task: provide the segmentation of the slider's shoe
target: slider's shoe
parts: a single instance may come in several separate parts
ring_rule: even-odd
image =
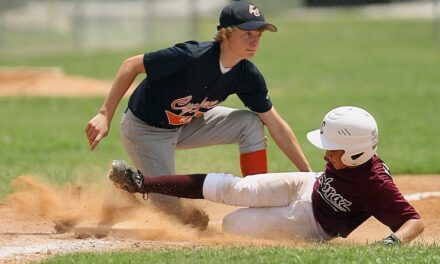
[[[142,174],[138,171],[134,171],[132,168],[127,165],[127,163],[121,160],[112,160],[112,167],[109,176],[110,180],[114,182],[115,186],[121,189],[131,193],[146,193],[143,190],[143,183],[144,179]]]

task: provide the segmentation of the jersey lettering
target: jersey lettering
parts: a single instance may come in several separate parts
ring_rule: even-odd
[[[320,185],[318,191],[319,194],[327,204],[331,206],[334,211],[339,212],[349,212],[350,210],[349,206],[353,203],[347,200],[341,195],[336,192],[336,190],[329,184],[334,180],[331,178],[327,178],[325,173],[319,179],[319,183]]]
[[[202,116],[205,111],[198,111],[204,109],[208,110],[214,108],[219,102],[218,100],[212,101],[207,100],[207,96],[201,103],[191,103],[192,97],[191,95],[185,97],[176,99],[177,100],[172,101],[171,105],[171,109],[176,110],[181,112],[179,113],[175,113],[165,110],[168,121],[170,125],[176,125],[174,126],[182,125],[190,123],[193,117],[198,117]]]

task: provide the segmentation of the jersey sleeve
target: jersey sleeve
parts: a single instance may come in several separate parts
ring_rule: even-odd
[[[248,67],[250,68],[245,76],[240,88],[237,92],[237,94],[240,99],[244,104],[247,107],[253,111],[259,113],[263,113],[269,111],[272,107],[272,103],[270,99],[268,90],[263,76],[253,64]]]
[[[400,192],[392,180],[391,176],[387,175],[387,178],[383,178],[383,182],[378,187],[370,202],[370,209],[373,216],[381,222],[387,226],[394,232],[398,230],[405,222],[411,219],[419,219],[420,217],[416,211],[409,203]]]
[[[147,73],[148,78],[152,81],[164,78],[170,76],[179,72],[185,69],[189,65],[191,61],[192,55],[187,43],[179,43],[174,46],[149,53],[145,53],[143,60],[144,66]]]

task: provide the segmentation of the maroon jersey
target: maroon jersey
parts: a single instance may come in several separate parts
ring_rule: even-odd
[[[317,221],[330,236],[334,236],[347,237],[350,233],[371,216],[373,216],[381,222],[389,227],[394,233],[404,223],[408,220],[413,219],[419,219],[420,217],[413,207],[404,198],[395,185],[390,174],[389,170],[385,164],[379,157],[375,155],[367,162],[355,168],[348,168],[340,170],[336,170],[331,163],[327,163],[326,170],[323,174],[315,183],[312,195],[312,201],[314,214]]]

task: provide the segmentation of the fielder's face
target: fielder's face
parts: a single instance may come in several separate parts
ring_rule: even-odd
[[[252,59],[256,52],[259,46],[261,37],[264,30],[260,29],[249,31],[242,30],[236,27],[231,33],[230,37],[225,40],[228,44],[229,48],[233,54],[241,59],[248,59],[248,60]]]
[[[344,153],[344,150],[327,150],[325,154],[325,155],[324,159],[329,162],[333,165],[335,169],[344,169],[348,167],[348,166],[343,163],[342,162],[341,158]]]

